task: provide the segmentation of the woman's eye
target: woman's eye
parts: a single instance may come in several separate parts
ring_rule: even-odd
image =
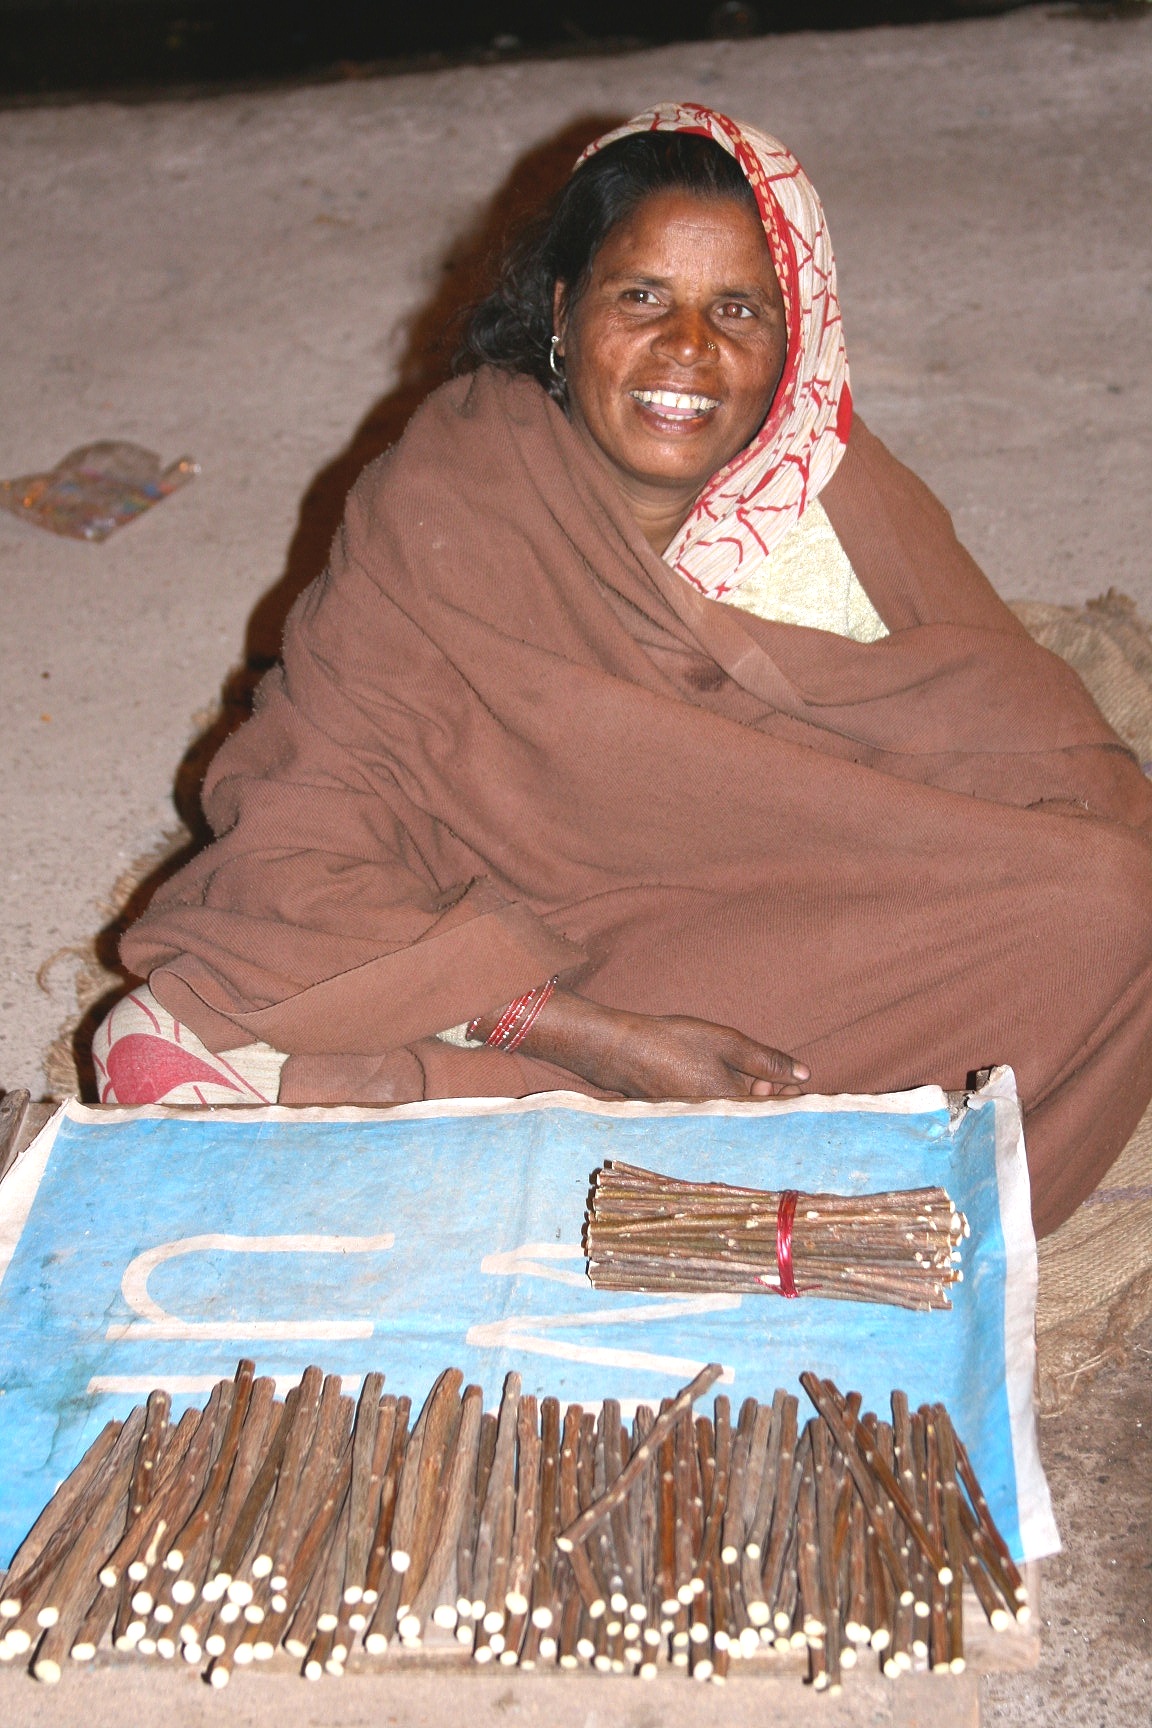
[[[741,320],[752,319],[755,315],[751,307],[741,302],[729,302],[720,307],[721,316]]]
[[[645,306],[658,304],[656,293],[651,290],[640,288],[635,288],[624,292],[622,298],[631,303]]]

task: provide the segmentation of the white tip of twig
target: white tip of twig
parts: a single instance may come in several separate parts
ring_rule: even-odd
[[[1024,1625],[1028,1623],[1031,1618],[1031,1609],[1025,1602],[1016,1608],[1016,1619],[1019,1624]]]
[[[480,1644],[475,1647],[473,1654],[473,1660],[479,1665],[485,1665],[493,1660],[495,1654],[489,1645]]]
[[[461,1621],[456,1628],[455,1635],[457,1640],[461,1645],[466,1646],[472,1644],[474,1633],[470,1622]]]
[[[382,1655],[386,1651],[388,1640],[381,1632],[369,1632],[364,1641],[364,1646],[368,1654],[375,1656]]]
[[[196,1586],[191,1580],[182,1578],[176,1581],[172,1588],[172,1597],[174,1602],[181,1606],[186,1606],[192,1603],[196,1595]]]
[[[271,1641],[264,1639],[254,1641],[251,1647],[255,1662],[261,1662],[270,1661],[275,1653],[275,1648]]]
[[[759,1634],[751,1627],[745,1627],[741,1631],[733,1646],[734,1650],[739,1649],[745,1657],[750,1657],[756,1653],[760,1644]]]
[[[726,1544],[721,1551],[721,1560],[726,1564],[730,1565],[735,1563],[738,1557],[738,1549],[732,1544]]]
[[[174,1607],[169,1603],[158,1603],[153,1610],[153,1617],[159,1625],[169,1625],[174,1618]]]
[[[218,1611],[218,1617],[223,1625],[231,1625],[237,1621],[241,1613],[241,1607],[236,1601],[225,1600]]]
[[[953,1581],[953,1571],[950,1565],[943,1565],[938,1572],[938,1579],[941,1584],[947,1586]],[[908,1595],[909,1600],[913,1599],[910,1591]],[[903,1595],[900,1601],[904,1601]]]
[[[21,1605],[18,1598],[7,1597],[0,1600],[0,1618],[10,1619],[18,1616]],[[104,1583],[104,1577],[102,1572],[100,1581]]]
[[[31,1646],[32,1639],[30,1634],[23,1628],[13,1628],[7,1635],[5,1644],[14,1656],[24,1655]]]
[[[73,1644],[70,1653],[71,1659],[78,1662],[90,1661],[95,1658],[96,1650],[95,1645],[88,1641]]]
[[[409,1613],[400,1617],[397,1624],[398,1633],[402,1639],[414,1639],[419,1637],[422,1623],[418,1615]],[[325,1630],[317,1621],[318,1630]]]
[[[227,1641],[222,1633],[212,1632],[204,1641],[204,1651],[211,1657],[222,1656],[226,1648]]]
[[[694,1581],[690,1581],[678,1587],[677,1594],[677,1605],[689,1606],[696,1595],[693,1586]]]
[[[549,1662],[555,1659],[558,1646],[555,1637],[548,1635],[539,1639],[539,1654],[542,1661]]]
[[[40,1609],[37,1614],[37,1625],[42,1628],[47,1629],[55,1625],[59,1618],[59,1607],[49,1604]]]
[[[62,1676],[61,1666],[57,1661],[48,1658],[39,1660],[34,1664],[33,1671],[35,1677],[43,1683],[49,1685],[57,1684]]]
[[[1012,1623],[1013,1618],[1006,1609],[999,1607],[994,1607],[990,1615],[990,1623],[994,1631],[1000,1632],[1008,1629]]]
[[[315,1658],[311,1658],[304,1664],[303,1675],[307,1680],[317,1682],[321,1679],[324,1671],[321,1662]]]
[[[256,1557],[251,1568],[253,1577],[259,1579],[270,1575],[273,1569],[274,1560],[271,1555],[261,1553]]]
[[[233,1654],[233,1660],[236,1666],[248,1666],[254,1661],[254,1651],[252,1645],[241,1642],[236,1648]]]
[[[156,1640],[146,1635],[140,1638],[136,1647],[139,1653],[146,1656],[151,1656],[156,1654],[157,1645]]]
[[[406,1550],[396,1549],[391,1553],[391,1566],[394,1571],[402,1574],[407,1572],[411,1563],[411,1556]]]
[[[183,1660],[190,1665],[195,1666],[199,1664],[203,1655],[202,1647],[196,1641],[185,1641],[182,1647]]]
[[[852,1645],[848,1645],[840,1651],[840,1663],[842,1668],[850,1669],[856,1667],[858,1660],[858,1654],[856,1648]]]
[[[226,1573],[220,1573],[206,1581],[202,1587],[201,1594],[203,1601],[214,1602],[221,1599],[232,1580],[230,1575]]]
[[[510,1614],[518,1616],[526,1613],[529,1605],[527,1597],[519,1590],[509,1590],[505,1596],[505,1606]]]
[[[349,1606],[355,1606],[363,1599],[363,1588],[357,1585],[349,1585],[344,1589],[343,1596],[344,1603]]]
[[[490,1635],[489,1642],[489,1646],[495,1656],[502,1653],[505,1647],[505,1639],[502,1632],[495,1632]]]
[[[569,1553],[573,1551],[574,1544],[571,1538],[567,1535],[561,1534],[556,1537],[556,1545],[559,1550],[564,1553]]]
[[[254,1594],[254,1589],[252,1583],[245,1579],[234,1579],[229,1584],[226,1592],[227,1598],[230,1603],[242,1608],[252,1601]]]
[[[498,1660],[501,1665],[507,1667],[517,1666],[518,1662],[518,1654],[516,1650],[507,1648],[500,1652]]]
[[[261,1624],[265,1617],[265,1609],[260,1605],[253,1602],[243,1608],[243,1616],[246,1623],[253,1625]]]
[[[504,1624],[504,1614],[499,1608],[493,1608],[485,1612],[482,1623],[483,1629],[490,1634],[498,1633]]]
[[[171,1637],[166,1635],[156,1639],[156,1648],[158,1656],[165,1660],[174,1660],[176,1653],[176,1641]]]
[[[714,1671],[714,1665],[709,1659],[705,1658],[696,1662],[692,1671],[692,1678],[701,1683],[710,1679]]]
[[[560,1655],[559,1660],[559,1666],[567,1671],[574,1670],[578,1665],[578,1660],[576,1656],[568,1651]]]
[[[308,1652],[309,1644],[300,1639],[289,1636],[284,1639],[284,1647],[289,1655],[295,1660],[303,1661]]]
[[[288,1605],[286,1596],[277,1592],[272,1595],[270,1599],[270,1606],[275,1613],[279,1614],[285,1612]]]
[[[458,1617],[456,1605],[449,1603],[440,1603],[433,1609],[432,1618],[434,1624],[443,1630],[450,1631],[454,1630]]]
[[[891,1640],[890,1630],[886,1627],[880,1626],[873,1631],[870,1640],[871,1648],[879,1652],[888,1648]]]

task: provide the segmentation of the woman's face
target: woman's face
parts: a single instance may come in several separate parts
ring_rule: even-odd
[[[594,259],[588,284],[569,307],[563,283],[557,285],[554,316],[567,382],[570,420],[616,477],[654,548],[662,553],[708,480],[754,437],[767,415],[785,362],[787,341],[784,307],[763,229],[756,212],[738,201],[671,190],[651,195],[609,232]]]

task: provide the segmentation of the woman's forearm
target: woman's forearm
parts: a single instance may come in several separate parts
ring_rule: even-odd
[[[607,1007],[555,986],[514,1046],[525,1054],[567,1070],[603,1090],[637,1098],[769,1097],[797,1094],[810,1075],[807,1066],[728,1027],[684,1015],[655,1016]],[[502,1023],[502,1014],[492,1012],[473,1022],[470,1029],[477,1038],[491,1039]]]

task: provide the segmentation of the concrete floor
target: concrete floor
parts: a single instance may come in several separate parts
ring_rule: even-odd
[[[1115,584],[1152,617],[1148,474],[1152,449],[1151,9],[1108,18],[1053,8],[949,26],[679,47],[615,59],[520,64],[190,102],[0,112],[1,476],[38,471],[86,440],[118,436],[201,461],[202,478],[101,548],[58,540],[1,515],[0,781],[0,1086],[43,1089],[42,1055],[74,1005],[75,954],[104,923],[115,878],[175,825],[173,779],[231,671],[249,655],[272,654],[287,600],[318,569],[345,490],[363,460],[394,436],[436,367],[428,346],[474,278],[476,255],[513,208],[552,184],[589,132],[669,94],[700,98],[777,132],[798,152],[825,198],[839,262],[855,397],[863,415],[949,502],[963,536],[1005,595],[1079,602]],[[1037,1674],[986,1683],[985,1721],[1084,1725],[1145,1722],[1152,1671],[1149,1332],[1139,1352],[1043,1429],[1068,1554],[1052,1566],[1044,1663]],[[4,1721],[49,1721],[43,1694],[0,1676]],[[51,1720],[82,1719],[84,1689],[62,1687]]]

